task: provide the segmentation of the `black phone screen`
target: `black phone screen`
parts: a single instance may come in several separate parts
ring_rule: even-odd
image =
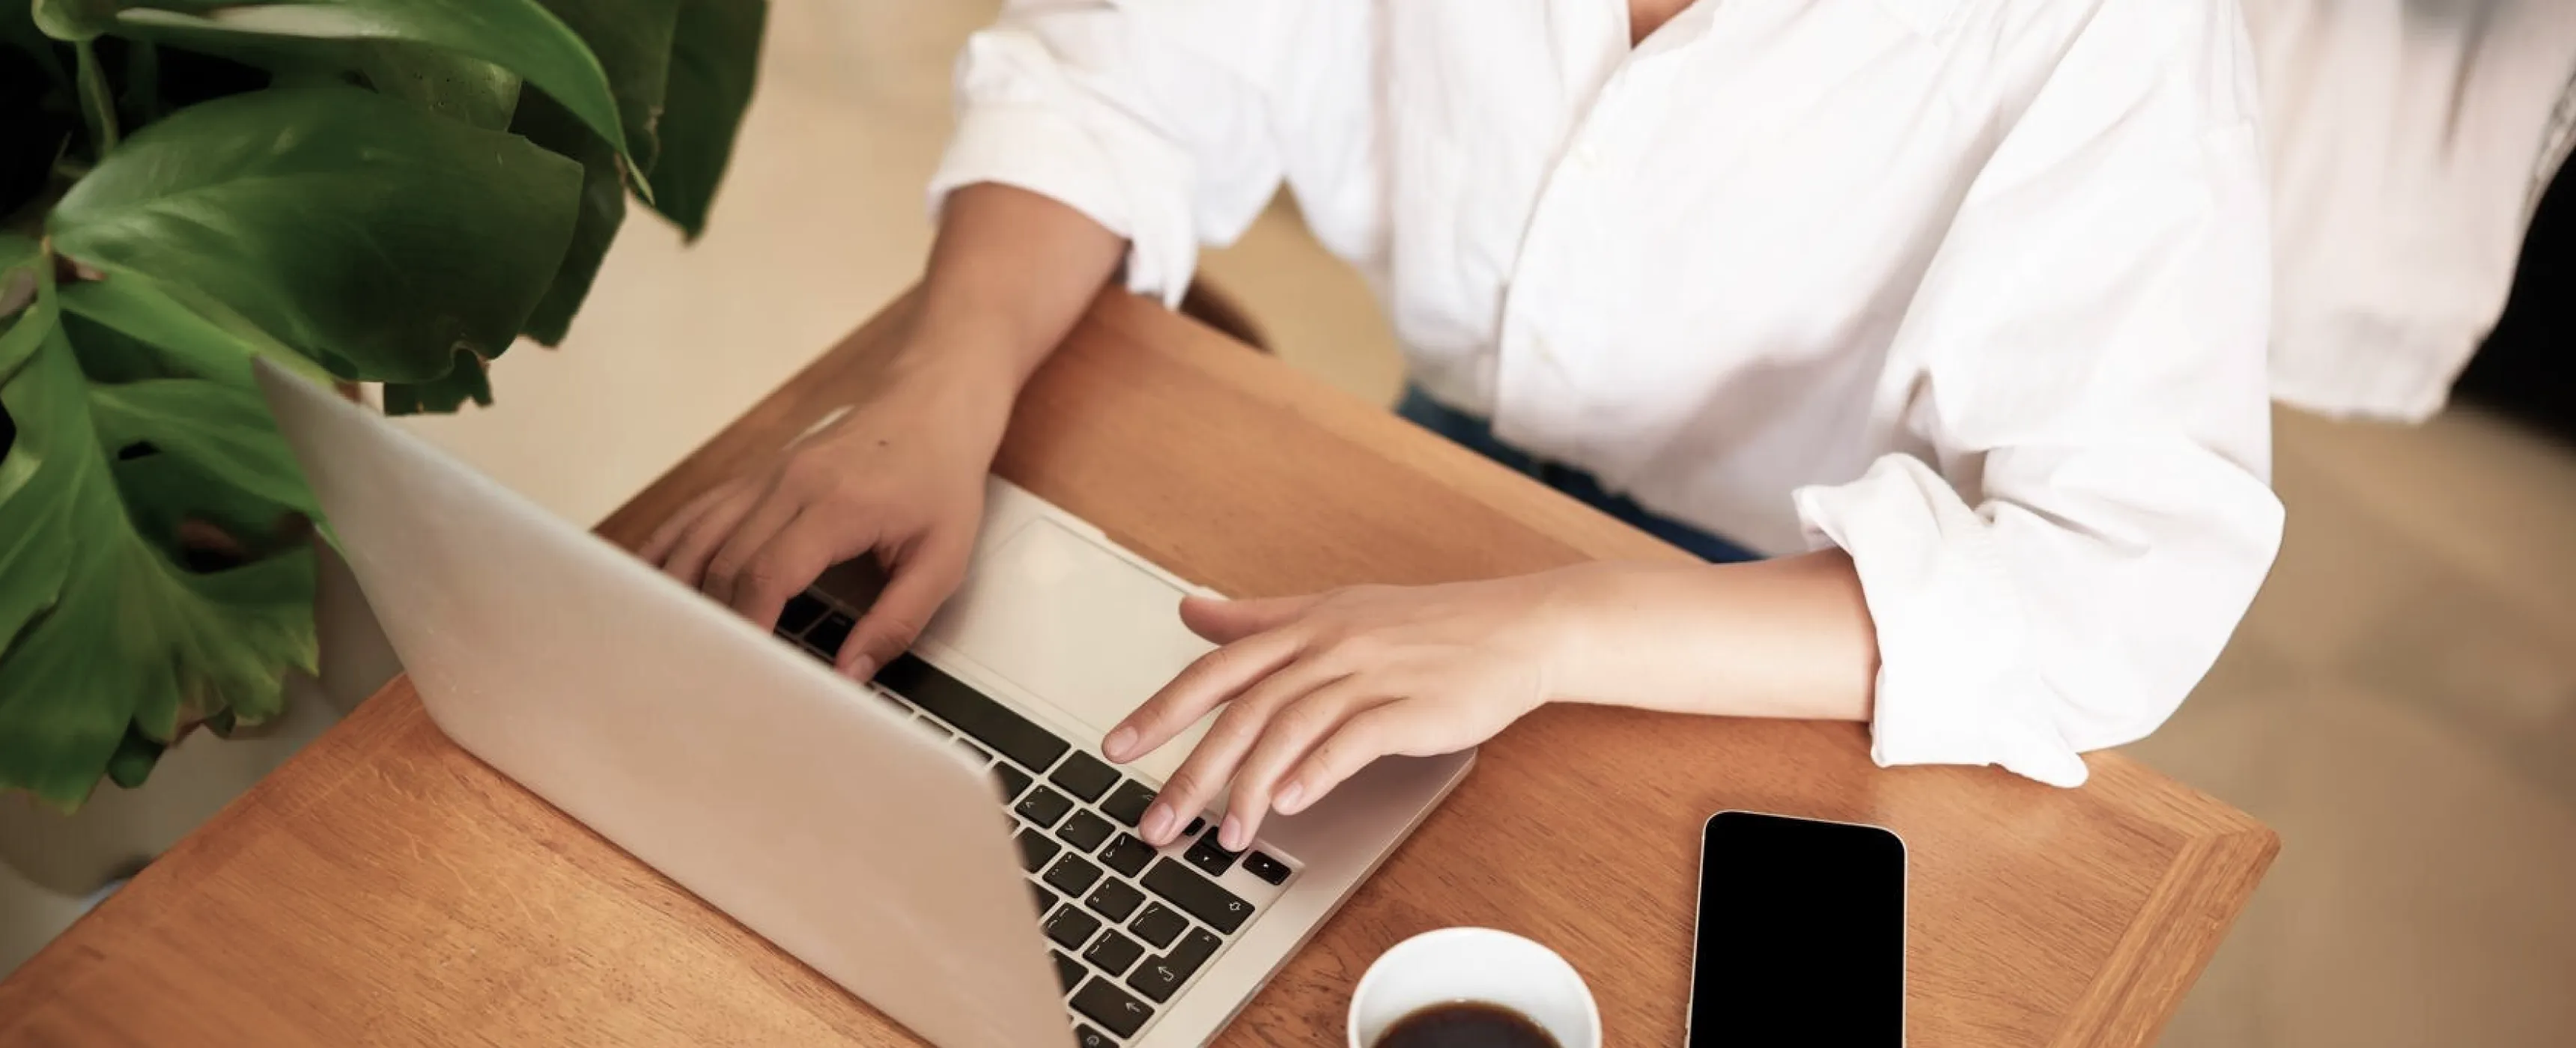
[[[1704,834],[1688,1044],[1692,1048],[1785,1044],[1896,1048],[1903,1043],[1905,850],[1896,835],[1878,827],[1741,812],[1723,812],[1709,819]]]

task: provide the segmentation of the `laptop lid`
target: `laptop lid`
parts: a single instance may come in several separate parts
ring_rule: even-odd
[[[1072,1039],[994,787],[954,751],[915,732],[885,703],[604,541],[565,523],[374,414],[261,361],[257,377],[367,596],[436,723],[468,751],[921,1035],[941,1045],[1064,1045]]]

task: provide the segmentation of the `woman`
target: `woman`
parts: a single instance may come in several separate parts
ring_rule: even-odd
[[[961,124],[931,190],[941,219],[918,308],[881,389],[780,464],[724,485],[675,516],[645,551],[668,571],[764,624],[827,564],[873,553],[893,578],[837,662],[862,677],[905,645],[963,576],[987,470],[1018,389],[1107,278],[1175,302],[1190,280],[1196,244],[1236,237],[1285,179],[1321,241],[1374,280],[1404,346],[1415,387],[1407,413],[1702,552],[1712,564],[1600,564],[1481,582],[1182,605],[1183,621],[1219,646],[1148,700],[1103,741],[1107,757],[1129,761],[1221,710],[1140,828],[1157,845],[1230,787],[1220,841],[1241,848],[1268,812],[1299,812],[1373,758],[1472,746],[1545,701],[1601,702],[1718,715],[1867,720],[1880,764],[1991,763],[2063,787],[2086,778],[2079,752],[2137,740],[2168,716],[2216,657],[2269,568],[2282,518],[2268,485],[2266,221],[2247,50],[2234,0],[1401,0],[1029,0],[971,41],[960,63]]]

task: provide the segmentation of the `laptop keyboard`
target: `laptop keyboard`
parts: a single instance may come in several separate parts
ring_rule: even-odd
[[[916,726],[950,742],[992,773],[1016,826],[1014,838],[1081,1048],[1120,1045],[1144,1034],[1156,1016],[1294,876],[1291,864],[1272,850],[1229,851],[1218,845],[1216,828],[1197,818],[1173,844],[1158,851],[1133,834],[1155,790],[907,652],[894,659],[874,677],[877,694],[910,713]],[[814,589],[789,602],[776,633],[829,662],[855,623],[850,611]]]

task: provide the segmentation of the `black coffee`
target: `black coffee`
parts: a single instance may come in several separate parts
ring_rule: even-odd
[[[1558,1042],[1544,1029],[1516,1011],[1486,1003],[1462,1002],[1436,1005],[1413,1012],[1394,1023],[1374,1042],[1372,1048],[1559,1048]]]

